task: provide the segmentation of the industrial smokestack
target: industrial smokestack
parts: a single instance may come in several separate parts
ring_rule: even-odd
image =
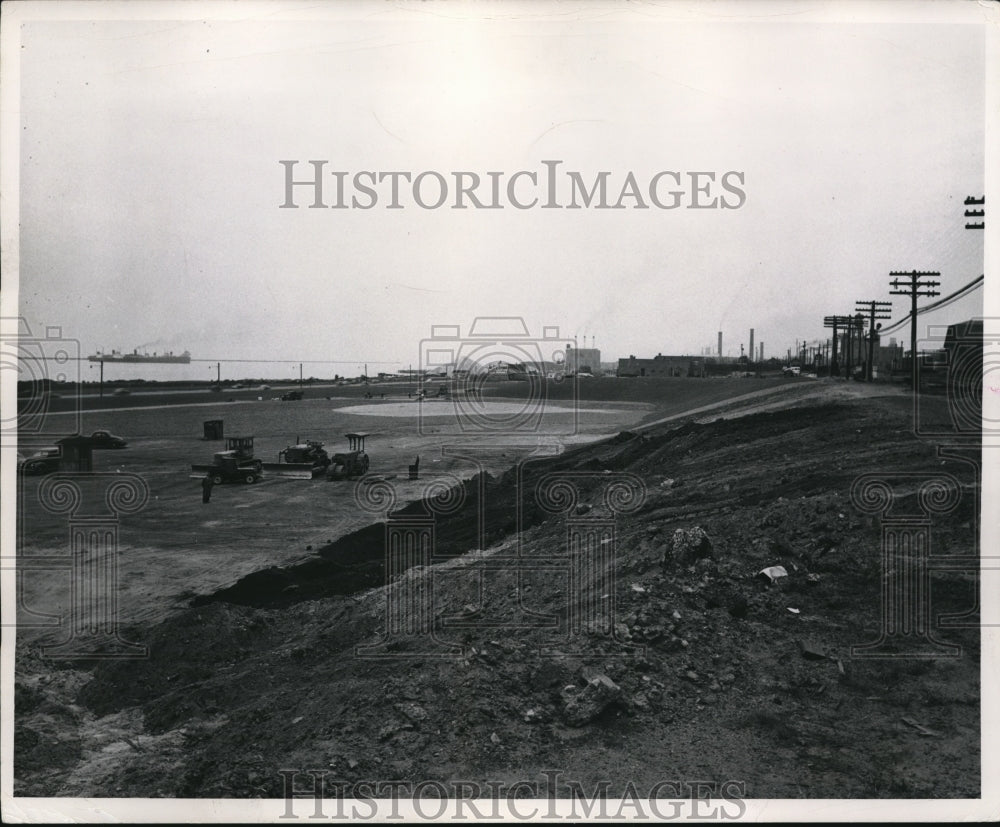
[[[755,353],[754,346],[754,329],[750,329],[749,343],[748,354],[750,361],[753,361]]]
[[[759,346],[759,357],[758,361],[762,363],[764,360],[764,343],[760,341]]]
[[[721,358],[723,354],[722,331],[718,331],[718,356]]]

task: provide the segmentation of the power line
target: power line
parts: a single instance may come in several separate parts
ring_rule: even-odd
[[[949,295],[917,309],[917,315],[947,306],[984,285],[984,273]],[[893,333],[904,326],[910,319],[910,313],[881,331],[882,335]]]

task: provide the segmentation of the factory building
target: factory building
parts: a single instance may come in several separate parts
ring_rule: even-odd
[[[595,375],[601,374],[601,353],[599,349],[593,348],[574,348],[568,345],[565,354],[565,371],[567,375],[573,375],[577,373],[587,373]]]
[[[637,358],[633,355],[627,358],[618,359],[618,377],[702,377],[706,375],[705,359],[700,357],[682,356],[666,356],[659,354],[652,358]]]

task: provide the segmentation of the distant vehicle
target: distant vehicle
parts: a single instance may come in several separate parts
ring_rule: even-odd
[[[113,393],[114,396],[121,396],[130,395],[130,391],[125,388],[117,388]]]
[[[94,447],[99,448],[121,449],[127,446],[127,440],[106,430],[96,430],[91,434],[90,438]]]
[[[281,401],[292,401],[299,400],[303,399],[303,391],[288,391],[281,396]]]
[[[225,482],[242,482],[250,485],[260,480],[263,463],[254,457],[254,436],[238,436],[226,438],[226,450],[214,454],[212,466],[192,466],[193,470],[206,470],[211,476],[214,484],[221,484]]]
[[[788,366],[783,368],[782,373],[785,375],[799,376],[801,373],[801,368],[798,366]]]
[[[326,470],[331,462],[330,457],[324,449],[324,442],[312,440],[306,440],[305,442],[286,447],[278,455],[279,463],[312,464],[314,473]]]
[[[61,450],[58,446],[45,446],[26,458],[18,453],[18,470],[26,474],[43,474],[58,470]]]
[[[351,433],[346,435],[349,441],[349,452],[333,454],[327,472],[327,480],[334,480],[350,479],[356,476],[362,476],[368,472],[370,465],[369,457],[365,452],[365,440],[369,434],[363,433]]]
[[[238,389],[243,389],[245,386],[242,384],[238,383],[231,386],[232,391],[233,390]]]

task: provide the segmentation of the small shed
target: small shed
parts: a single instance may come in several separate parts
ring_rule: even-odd
[[[74,435],[56,441],[62,453],[59,462],[59,470],[73,472],[93,472],[92,456],[94,448],[94,442],[90,436]]]
[[[224,420],[219,419],[209,420],[203,422],[204,434],[203,439],[209,441],[219,441],[224,439],[224,427],[223,429]]]

